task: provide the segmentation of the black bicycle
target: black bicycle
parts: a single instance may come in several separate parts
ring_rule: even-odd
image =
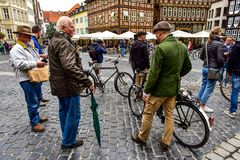
[[[204,111],[198,108],[195,104],[195,100],[191,96],[190,92],[183,89],[182,88],[176,98],[176,108],[174,114],[174,137],[183,145],[187,147],[193,148],[197,148],[201,147],[206,144],[208,140],[211,127],[209,120],[207,116]],[[128,99],[129,105],[132,112],[136,117],[141,118],[144,110],[145,103],[143,99],[143,83],[142,86],[132,85],[129,90]],[[156,114],[160,119],[162,124],[164,124],[165,117],[162,105],[156,113]]]
[[[84,70],[84,72],[96,87],[100,88],[100,89],[104,94],[105,85],[115,74],[114,84],[115,90],[123,96],[126,97],[128,96],[128,91],[133,82],[133,78],[132,77],[129,73],[125,72],[119,72],[117,65],[120,59],[120,55],[118,58],[112,61],[110,59],[106,61],[110,61],[115,65],[112,67],[99,67],[95,65],[97,63],[95,62],[88,62],[90,67],[93,67],[89,70]],[[96,70],[116,70],[104,81],[100,80],[96,73]],[[85,97],[90,95],[90,93],[88,89],[85,89],[80,95],[80,96]],[[96,74],[93,74],[93,70],[94,72]]]

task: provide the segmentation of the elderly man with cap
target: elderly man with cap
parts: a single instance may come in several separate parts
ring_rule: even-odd
[[[142,72],[147,72],[150,66],[149,59],[149,53],[147,45],[147,42],[145,42],[147,33],[142,31],[138,31],[140,32],[136,33],[137,41],[136,39],[132,45],[130,52],[130,57],[129,59],[131,63],[134,74],[136,70],[140,70],[141,72],[138,72],[136,73],[135,84],[137,85],[141,85],[142,80],[142,76],[141,71]]]
[[[40,104],[40,100],[38,95],[38,91],[40,86],[39,83],[34,83],[30,82],[27,71],[30,69],[37,67],[43,67],[47,64],[46,63],[41,61],[38,53],[29,43],[31,40],[31,36],[33,35],[30,28],[26,26],[17,26],[17,31],[12,33],[18,34],[17,35],[18,39],[17,40],[16,45],[14,45],[10,52],[10,60],[9,60],[13,67],[15,72],[16,78],[24,92],[25,98],[27,105],[30,122],[33,131],[40,132],[44,131],[44,127],[41,123],[45,122],[49,119],[45,116],[40,117],[39,114],[38,109]]]
[[[181,77],[187,74],[191,69],[191,63],[189,59],[187,47],[182,43],[177,40],[171,33],[171,25],[165,21],[161,21],[154,26],[153,31],[160,44],[156,47],[155,52],[152,59],[148,77],[144,90],[144,96],[145,106],[144,111],[142,117],[142,123],[140,131],[137,133],[132,134],[132,139],[136,142],[145,145],[151,129],[153,117],[155,113],[162,104],[163,110],[165,114],[164,133],[162,138],[160,142],[162,147],[164,151],[167,151],[172,139],[173,132],[174,126],[174,111],[176,102],[175,98],[179,91],[180,87],[180,83]]]

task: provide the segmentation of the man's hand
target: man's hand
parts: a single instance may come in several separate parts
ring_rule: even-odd
[[[46,63],[39,60],[38,62],[37,60],[37,67],[41,68],[45,66],[46,65],[48,65]]]
[[[42,58],[46,58],[47,59],[48,58],[48,54],[44,53],[45,54],[40,54],[41,59]]]
[[[150,94],[144,94],[143,96],[143,100],[146,102],[148,102],[150,97]]]
[[[93,83],[88,89],[92,92],[95,90],[95,87]]]

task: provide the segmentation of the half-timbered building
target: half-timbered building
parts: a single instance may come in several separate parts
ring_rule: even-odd
[[[233,37],[234,39],[239,41],[240,39],[240,0],[229,0],[228,14],[227,19],[227,27],[225,33],[225,34]]]
[[[163,21],[161,20],[167,21],[172,24],[174,30],[180,30],[192,32],[196,32],[201,31],[206,24],[207,20],[207,14],[209,9],[211,5],[211,0],[157,0],[157,1],[154,8],[155,8],[154,22]]]
[[[152,32],[153,23],[154,5],[154,0],[86,0],[87,5],[88,9],[88,27],[90,33],[99,31],[103,31],[108,30],[119,34],[128,31],[136,32],[141,31]]]

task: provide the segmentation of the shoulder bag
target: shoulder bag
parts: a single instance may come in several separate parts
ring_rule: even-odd
[[[37,83],[41,82],[45,82],[49,80],[49,70],[48,66],[45,66],[41,68],[36,67],[38,68],[33,68],[29,70],[28,71],[28,75],[30,82]]]

